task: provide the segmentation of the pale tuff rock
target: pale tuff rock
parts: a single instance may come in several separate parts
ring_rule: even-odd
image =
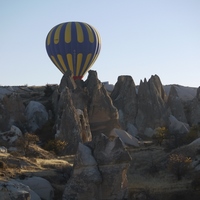
[[[25,114],[28,122],[28,131],[30,132],[34,132],[38,129],[42,128],[42,127],[48,120],[48,112],[47,112],[45,107],[40,102],[34,101],[30,101],[26,108]]]
[[[189,132],[190,129],[188,124],[186,123],[181,122],[178,120],[172,115],[170,115],[169,118],[169,123],[170,121],[169,127],[169,131],[172,133],[184,134]]]
[[[3,200],[37,200],[41,200],[41,198],[33,191],[27,186],[15,180],[11,179],[11,180],[7,182],[1,181],[0,182],[0,199]]]
[[[139,142],[137,138],[136,140],[136,138],[132,136],[128,133],[126,131],[114,128],[111,132],[109,136],[115,137],[119,137],[122,141],[124,144],[136,147],[139,147]]]
[[[16,181],[20,182],[25,185],[29,186],[31,190],[33,190],[41,199],[46,200],[53,200],[54,195],[54,191],[52,186],[51,186],[50,182],[43,178],[39,177],[34,177],[34,176],[32,177],[27,177],[24,179],[19,179]]]
[[[5,141],[9,143],[10,145],[12,144],[20,138],[22,137],[22,133],[20,129],[17,127],[13,125],[12,125],[10,130],[5,132],[0,133],[0,137]]]

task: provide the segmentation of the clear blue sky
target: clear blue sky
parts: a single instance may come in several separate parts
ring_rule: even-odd
[[[157,74],[164,85],[169,84],[177,84],[196,87],[200,86],[200,0],[126,0],[122,1],[114,0],[103,0],[99,1],[89,0],[29,0],[0,0],[0,85],[36,85],[59,84],[62,76],[61,72],[54,66],[47,55],[45,48],[45,42],[46,36],[51,28],[60,23],[70,21],[80,21],[89,23],[97,29],[101,36],[102,44],[101,52],[92,69],[97,71],[100,80],[109,82],[115,84],[119,75],[131,75],[136,85],[145,78],[149,79],[152,75]]]

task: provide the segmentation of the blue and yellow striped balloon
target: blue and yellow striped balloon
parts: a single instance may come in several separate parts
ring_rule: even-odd
[[[46,41],[46,48],[48,55],[52,61],[60,71],[64,74],[66,71],[71,70],[74,75],[74,79],[81,79],[84,75],[91,67],[97,58],[99,54],[101,48],[101,44],[100,37],[98,33],[95,28],[90,25],[86,23],[80,22],[65,22],[67,23],[62,23],[58,25],[51,29],[47,36]]]

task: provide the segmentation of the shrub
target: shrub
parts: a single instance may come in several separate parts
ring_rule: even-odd
[[[0,161],[0,169],[5,170],[7,167],[6,163],[2,161]]]
[[[181,154],[171,154],[169,158],[169,160],[168,167],[171,172],[172,173],[176,176],[178,180],[181,180],[184,175],[189,171],[189,166],[192,161],[191,158]]]
[[[54,91],[53,90],[51,86],[47,84],[44,90],[45,97],[48,97],[52,95]]]
[[[56,154],[59,155],[65,148],[67,144],[67,142],[57,139],[52,139],[54,140],[49,140],[45,146],[44,145],[44,149],[48,151],[52,151]]]
[[[196,125],[192,126],[189,132],[184,136],[183,141],[184,144],[189,144],[190,143],[199,137],[199,133],[200,129],[199,125]]]
[[[24,150],[24,155],[26,156],[28,155],[28,151],[30,146],[30,144],[34,144],[39,141],[39,139],[37,135],[28,133],[25,133],[23,137],[22,137],[18,140],[17,145],[18,147],[22,148],[23,152]]]
[[[166,137],[168,133],[168,131],[166,127],[158,127],[156,130],[156,132],[153,137],[153,140],[158,144],[161,146],[164,139],[166,139]]]
[[[192,181],[191,184],[192,188],[195,190],[200,190],[200,173],[196,173],[198,174],[195,173],[195,176]]]

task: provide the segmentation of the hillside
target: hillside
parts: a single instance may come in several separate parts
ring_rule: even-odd
[[[114,87],[108,83],[101,83],[96,72],[91,70],[86,81],[73,80],[71,74],[67,73],[63,76],[59,85],[33,86],[0,86],[0,167],[1,171],[0,182],[0,195],[4,199],[14,198],[39,200],[44,199],[129,199],[159,199],[168,200],[180,198],[185,199],[198,199],[200,186],[198,179],[200,174],[199,157],[200,144],[198,139],[200,135],[199,121],[200,117],[199,89],[177,85],[169,85],[163,86],[159,77],[155,75],[148,80],[141,81],[140,85],[136,87],[131,76],[119,76],[117,82]],[[46,183],[45,198],[36,186],[40,181]],[[33,186],[32,182],[39,181]],[[180,174],[175,170],[181,170]]]

